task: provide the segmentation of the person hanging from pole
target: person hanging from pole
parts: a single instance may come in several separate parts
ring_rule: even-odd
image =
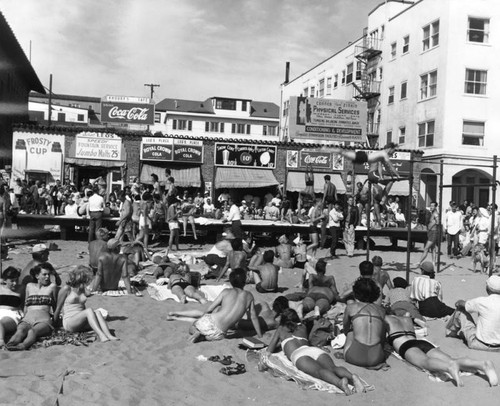
[[[298,210],[304,209],[307,211],[311,208],[315,200],[314,185],[314,174],[311,164],[306,168],[305,177],[305,189],[299,193],[298,206]]]
[[[368,178],[372,184],[380,183],[381,184],[385,184],[397,180],[401,180],[401,177],[392,164],[390,158],[394,153],[398,146],[397,144],[390,142],[381,150],[373,152],[369,154],[363,150],[353,151],[355,150],[334,149],[333,152],[337,153],[349,160],[354,164],[363,164],[368,163],[369,167]],[[383,173],[384,167],[390,173],[390,177],[385,177]]]
[[[437,208],[438,206],[437,202],[431,202],[429,211],[426,214],[427,236],[427,241],[424,247],[424,251],[420,260],[417,264],[419,268],[424,261],[430,250],[432,257],[432,263],[436,269],[436,252],[435,247],[440,250],[439,231],[438,229],[439,225],[439,217]]]

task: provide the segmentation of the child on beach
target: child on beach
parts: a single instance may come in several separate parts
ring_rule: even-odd
[[[264,264],[252,267],[250,265],[250,270],[253,271],[253,278],[256,284],[256,288],[257,292],[261,293],[265,293],[276,292],[278,289],[278,266],[273,264],[274,258],[274,253],[271,249],[264,252],[263,257]]]
[[[189,341],[195,343],[204,339],[208,341],[220,340],[224,338],[228,330],[233,327],[243,316],[246,312],[250,319],[259,338],[261,338],[262,334],[258,318],[255,309],[253,295],[249,292],[243,290],[246,279],[246,272],[242,269],[235,269],[229,276],[230,281],[232,288],[224,289],[218,296],[205,312],[198,310],[191,310],[176,312],[170,312],[166,320],[179,320],[193,322],[189,331],[192,336]]]

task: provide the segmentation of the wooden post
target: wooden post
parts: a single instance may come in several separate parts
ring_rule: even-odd
[[[440,272],[441,247],[442,231],[442,221],[443,187],[443,179],[444,161],[442,158],[440,161],[440,182],[439,191],[438,224],[438,244],[436,244],[437,254],[436,274]]]
[[[497,186],[496,182],[497,170],[497,155],[493,155],[493,171],[492,194],[492,209],[490,230],[489,243],[489,259],[490,257],[489,266],[489,276],[491,276],[495,267],[495,263],[494,259],[496,259],[495,252],[495,218],[496,212],[495,208],[496,196],[496,190]]]
[[[413,150],[410,154],[410,162],[409,185],[409,203],[407,206],[407,217],[406,215],[407,223],[407,245],[406,268],[406,280],[409,284],[410,263],[411,249],[412,244],[411,235],[411,217],[412,213],[413,183],[413,173],[414,159],[414,155]]]

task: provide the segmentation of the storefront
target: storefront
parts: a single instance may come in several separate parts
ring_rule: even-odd
[[[43,183],[50,184],[55,183],[56,180],[62,180],[62,173],[64,154],[65,136],[61,135],[30,132],[25,132],[15,131],[13,135],[12,168],[11,187],[16,179],[37,180]]]
[[[107,193],[109,193],[114,190],[121,190],[123,187],[123,183],[126,167],[127,154],[122,141],[122,138],[117,135],[112,133],[96,132],[81,132],[76,134],[75,139],[70,143],[68,153],[64,160],[65,164],[65,177],[70,179],[75,185],[79,186],[84,183],[96,181],[105,188]]]
[[[330,174],[331,182],[335,185],[338,195],[346,194],[347,189],[342,176],[342,172],[344,168],[344,164],[342,156],[331,152],[314,150],[303,149],[301,150],[287,150],[286,168],[287,174],[285,187],[288,192],[300,192],[306,189],[306,171],[312,170],[314,177],[314,192],[322,195],[325,183],[324,176]]]
[[[233,196],[237,199],[241,199],[246,195],[256,196],[262,199],[267,193],[276,194],[279,183],[272,171],[276,168],[277,146],[258,144],[230,143],[220,143],[216,142],[214,150],[214,158],[215,170],[214,183],[217,195],[221,194],[224,190],[231,191]]]
[[[141,161],[140,178],[141,183],[152,184],[151,174],[157,174],[161,185],[164,185],[167,180],[166,169],[170,170],[171,176],[175,179],[175,183],[178,187],[185,188],[201,188],[203,183],[200,168],[203,162],[204,154],[203,142],[198,140],[156,137],[147,137],[142,140],[140,157]]]

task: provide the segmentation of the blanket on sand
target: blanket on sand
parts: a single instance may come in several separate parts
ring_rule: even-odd
[[[171,292],[167,285],[149,284],[147,290],[151,298],[160,301],[171,299],[180,302],[179,298]],[[228,283],[223,285],[202,285],[199,289],[205,296],[208,301],[214,301],[217,296],[225,289],[231,287]],[[196,300],[188,297],[188,301],[196,302]]]

